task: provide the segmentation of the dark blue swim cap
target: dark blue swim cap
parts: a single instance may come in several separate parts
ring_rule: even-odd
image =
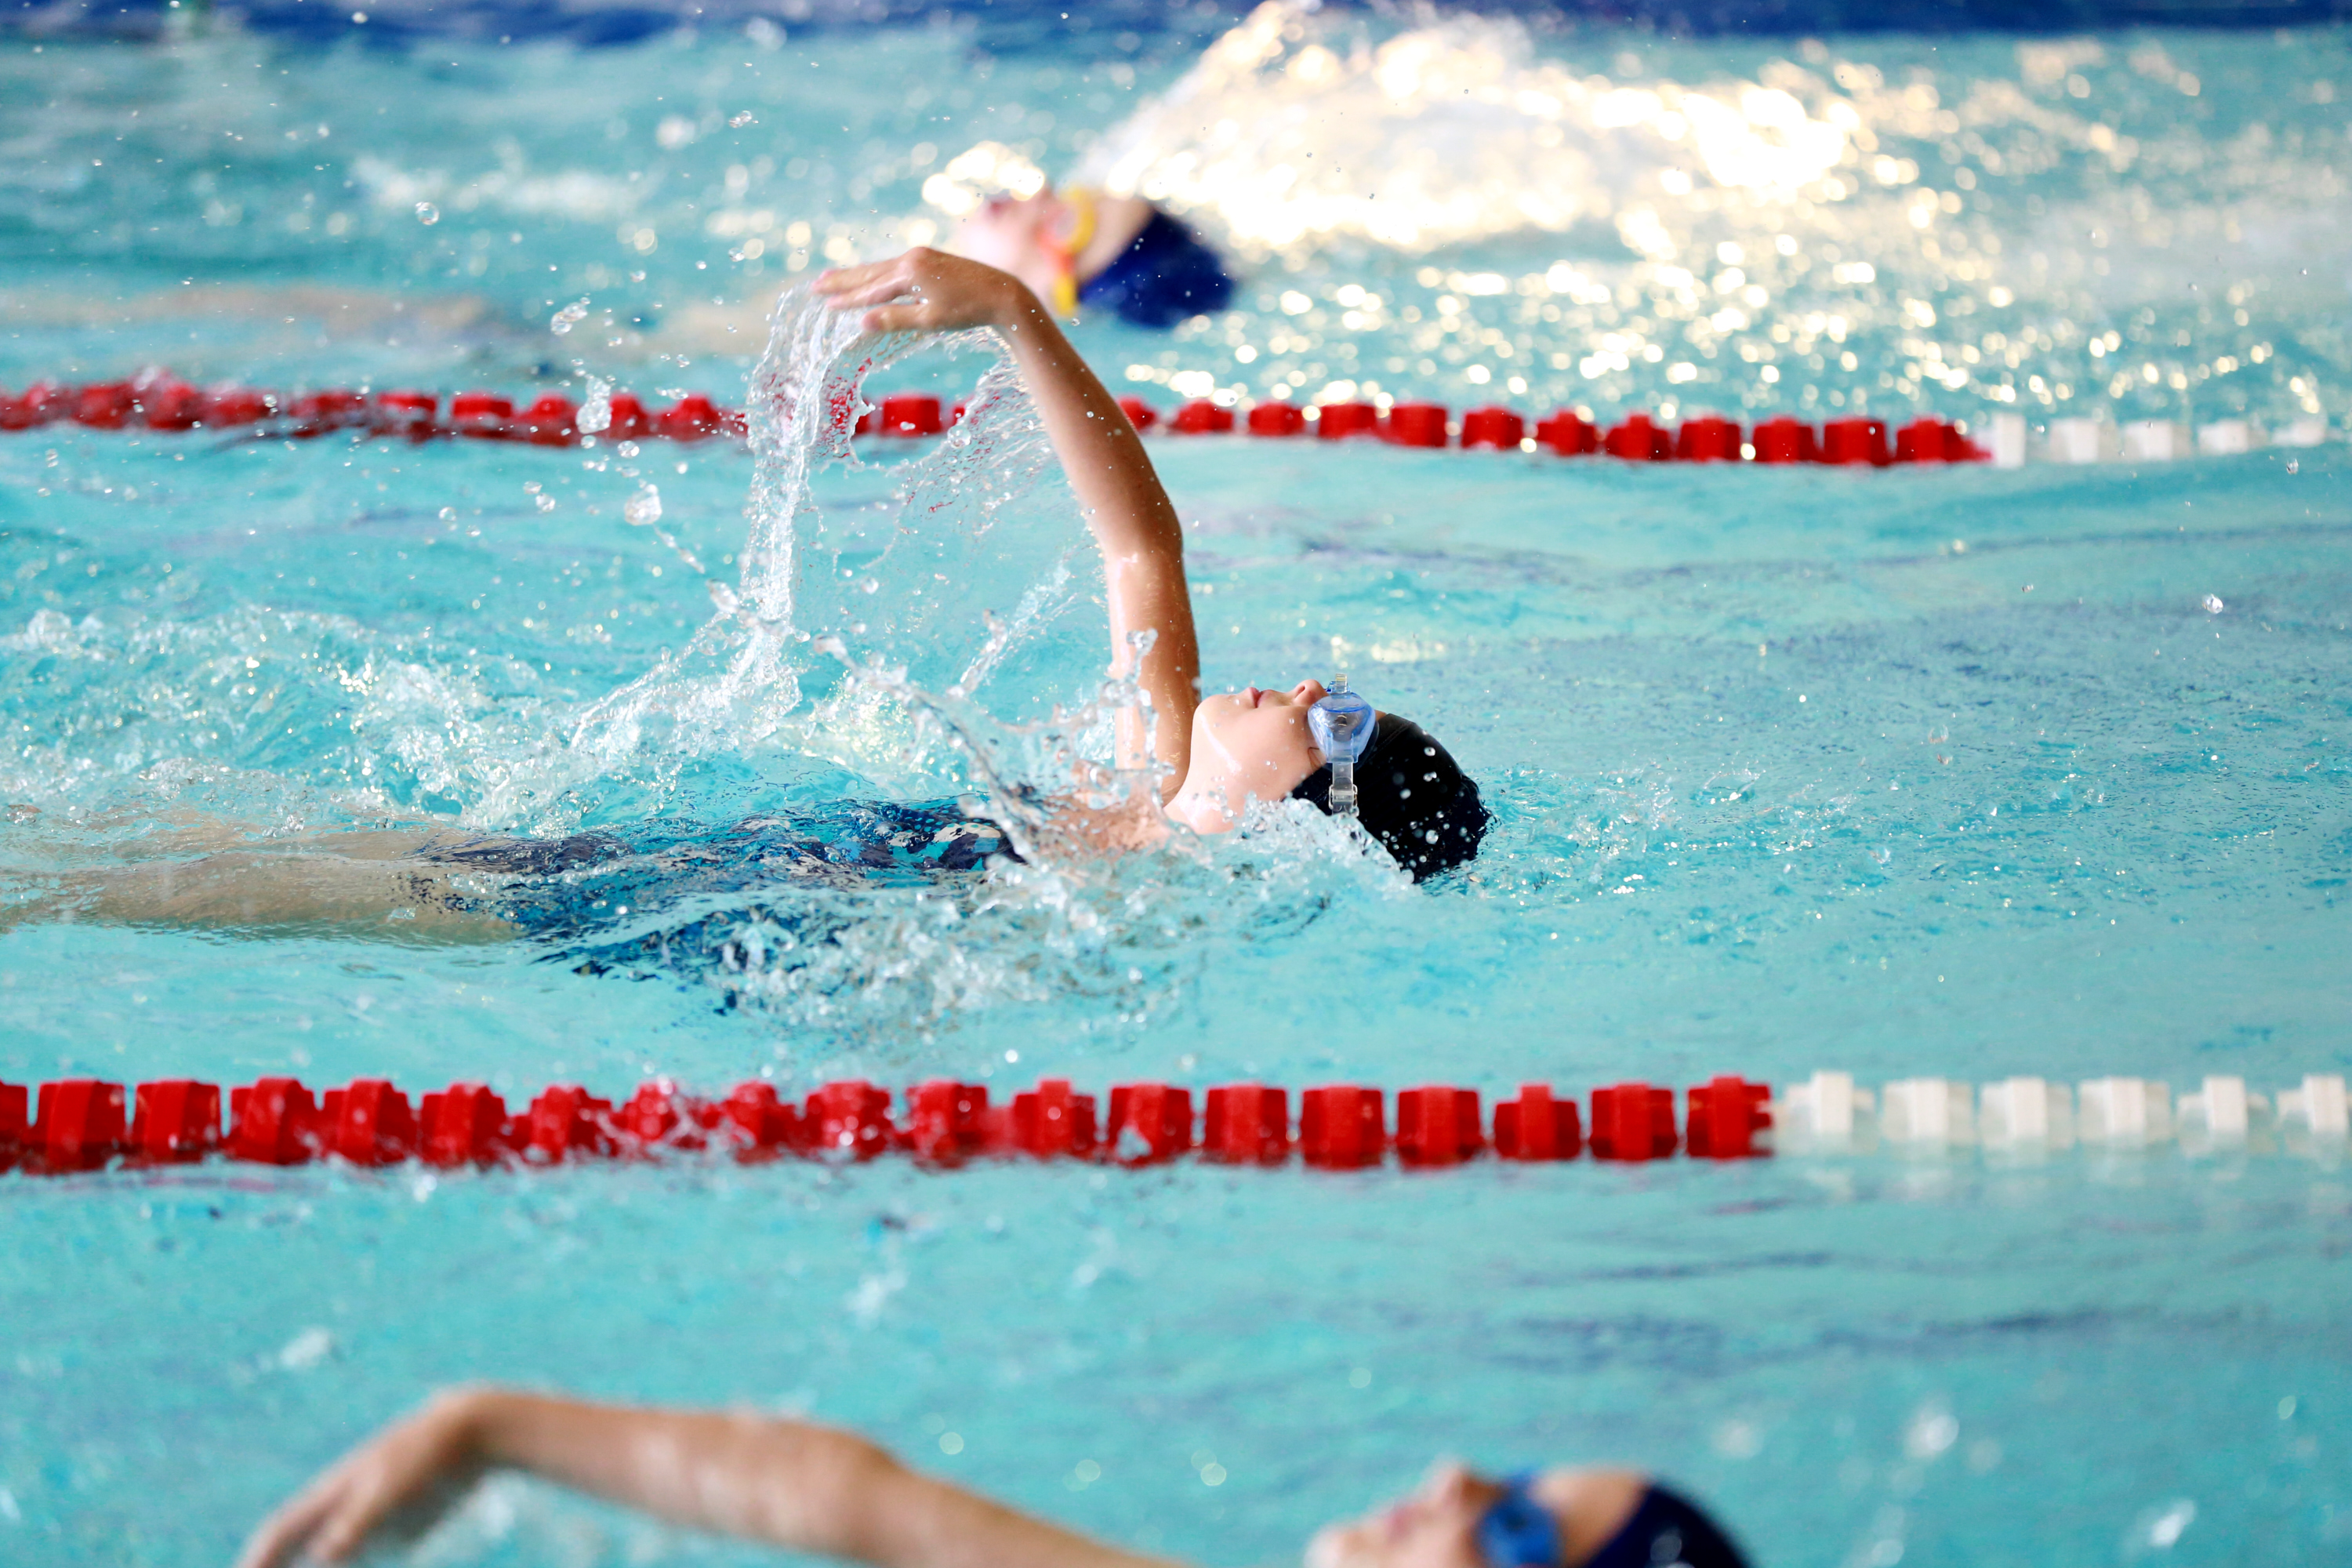
[[[1156,209],[1148,223],[1109,265],[1085,284],[1078,294],[1081,304],[1109,310],[1135,325],[1156,330],[1170,328],[1192,316],[1223,309],[1233,293],[1234,283],[1218,256],[1186,226]]]
[[[1372,739],[1357,762],[1358,816],[1363,826],[1417,882],[1471,860],[1475,855],[1491,819],[1476,786],[1441,743],[1412,721],[1385,711],[1379,715]],[[1328,763],[1308,776],[1291,794],[1329,815],[1332,773]]]

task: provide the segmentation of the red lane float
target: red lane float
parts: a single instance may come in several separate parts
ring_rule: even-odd
[[[1594,454],[1600,450],[1600,433],[1594,426],[1573,411],[1562,410],[1538,422],[1535,433],[1536,442],[1562,457],[1576,457]]]
[[[1246,427],[1250,435],[1260,437],[1286,437],[1303,434],[1307,424],[1305,412],[1292,404],[1278,401],[1255,405],[1249,409],[1246,417]]]
[[[1755,428],[1752,448],[1755,461],[1769,464],[1812,463],[1818,460],[1819,453],[1816,433],[1811,426],[1784,416],[1760,422]]]
[[[420,1153],[418,1121],[406,1095],[385,1079],[362,1079],[342,1089],[329,1090],[320,1099],[319,1151],[361,1166],[398,1164]],[[436,1096],[426,1096],[428,1125]]]
[[[1396,403],[1390,407],[1382,433],[1386,439],[1396,445],[1413,447],[1442,448],[1448,445],[1448,411],[1443,405],[1422,403]]]
[[[1213,1088],[1207,1091],[1202,1149],[1203,1157],[1214,1162],[1236,1163],[1280,1163],[1289,1156],[1290,1145],[1287,1090],[1253,1083]]]
[[[1192,1089],[1151,1081],[1112,1086],[1106,1116],[1066,1079],[1048,1079],[996,1107],[983,1086],[935,1079],[907,1090],[904,1121],[893,1120],[891,1092],[864,1079],[824,1083],[795,1105],[758,1079],[709,1100],[664,1078],[644,1081],[618,1106],[575,1085],[550,1086],[517,1113],[488,1085],[461,1081],[415,1100],[388,1079],[364,1079],[318,1093],[293,1078],[269,1077],[228,1091],[194,1079],[162,1079],[135,1087],[77,1079],[40,1086],[34,1117],[26,1087],[0,1084],[0,1168],[54,1173],[195,1163],[212,1157],[286,1167],[329,1160],[364,1169],[415,1163],[443,1169],[545,1165],[612,1158],[652,1159],[709,1152],[753,1161],[787,1155],[854,1163],[899,1152],[943,1167],[985,1156],[1158,1164],[1193,1154],[1215,1163],[1279,1165],[1295,1151],[1308,1166],[1343,1171],[1381,1165],[1392,1152],[1402,1166],[1445,1169],[1491,1154],[1513,1162],[1575,1160],[1588,1143],[1578,1102],[1538,1083],[1495,1105],[1490,1134],[1476,1089],[1429,1084],[1399,1091],[1392,1131],[1381,1089],[1360,1085],[1323,1085],[1302,1092],[1295,1135],[1286,1089],[1255,1082],[1210,1087],[1198,1117]],[[1590,1146],[1595,1158],[1633,1163],[1665,1157],[1685,1143],[1691,1156],[1727,1161],[1769,1153],[1769,1089],[1732,1076],[1691,1088],[1679,1130],[1672,1091],[1632,1082],[1592,1090]]]
[[[1191,1091],[1185,1088],[1157,1084],[1114,1085],[1109,1095],[1108,1123],[1104,1135],[1108,1156],[1123,1163],[1150,1163],[1172,1159],[1192,1150],[1194,1121]]]
[[[1380,1089],[1357,1086],[1324,1086],[1303,1091],[1297,1146],[1307,1164],[1325,1168],[1353,1168],[1379,1163],[1387,1148],[1384,1096]]]
[[[1637,1163],[1670,1156],[1677,1147],[1672,1091],[1636,1081],[1594,1089],[1591,1096],[1592,1110],[1589,1143],[1597,1160]]]
[[[124,1088],[120,1085],[88,1079],[70,1079],[40,1086],[37,1115],[28,1141],[34,1158],[44,1170],[60,1173],[96,1170],[123,1153],[127,1139]]]
[[[200,1161],[218,1150],[221,1142],[221,1095],[218,1087],[188,1079],[158,1080],[138,1086],[130,1137],[131,1153],[141,1161],[162,1163]],[[6,1095],[0,1091],[0,1138],[5,1137]]]
[[[987,1152],[991,1118],[988,1093],[984,1087],[949,1080],[929,1080],[909,1090],[905,1142],[917,1159],[932,1163],[953,1164]]]
[[[1751,1157],[1758,1152],[1756,1136],[1770,1128],[1769,1089],[1734,1077],[1717,1077],[1706,1085],[1690,1088],[1685,1094],[1685,1143],[1690,1157],[1726,1160]]]
[[[1738,461],[1743,458],[1741,428],[1734,422],[1716,416],[1701,416],[1685,421],[1677,431],[1674,457],[1680,461]]]
[[[1169,428],[1176,434],[1192,435],[1230,433],[1235,427],[1235,416],[1232,408],[1221,405],[1208,399],[1194,399],[1181,405],[1169,420]]]
[[[1826,421],[1822,429],[1819,462],[1836,465],[1865,464],[1882,468],[1893,460],[1887,443],[1885,421],[1865,418],[1849,418]]]
[[[1674,434],[1654,422],[1646,413],[1635,413],[1626,416],[1601,437],[1601,449],[1609,456],[1632,461],[1666,461],[1673,457]]]
[[[1579,1107],[1573,1099],[1557,1100],[1547,1085],[1524,1085],[1515,1100],[1497,1103],[1494,1112],[1494,1149],[1500,1159],[1535,1162],[1572,1160],[1581,1152],[1583,1142]]]
[[[1471,410],[1463,416],[1460,428],[1460,445],[1465,450],[1481,447],[1503,450],[1518,448],[1525,437],[1526,423],[1517,413],[1504,407],[1489,406]]]
[[[801,1143],[806,1150],[835,1157],[859,1161],[870,1160],[896,1147],[898,1136],[888,1116],[889,1094],[868,1081],[854,1080],[826,1084],[809,1095],[801,1120]]]
[[[1433,1166],[1457,1164],[1474,1157],[1485,1148],[1479,1095],[1475,1090],[1451,1087],[1428,1086],[1401,1090],[1398,1096],[1395,1144],[1402,1163],[1410,1165]]]
[[[608,1157],[616,1151],[612,1102],[594,1097],[579,1086],[551,1086],[531,1102],[526,1113],[520,1146],[523,1156],[537,1163],[558,1163],[575,1157]]]

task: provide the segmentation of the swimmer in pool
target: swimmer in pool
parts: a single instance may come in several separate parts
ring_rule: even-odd
[[[1141,197],[1114,195],[1075,185],[1023,198],[1001,196],[990,200],[960,226],[949,247],[958,254],[992,265],[1021,279],[1061,317],[1074,317],[1085,307],[1107,310],[1137,326],[1165,330],[1190,317],[1223,308],[1234,287],[1221,259],[1190,227]]]
[[[1192,228],[1143,198],[1073,186],[1023,197],[993,196],[959,226],[946,248],[1016,277],[1060,319],[1072,320],[1097,310],[1150,330],[1167,330],[1195,315],[1224,309],[1234,285],[1222,258]],[[767,307],[754,314],[742,305],[689,305],[664,324],[656,343],[716,353],[738,352],[753,342],[771,312]]]
[[[413,1533],[470,1481],[489,1469],[520,1470],[685,1526],[885,1568],[1173,1568],[1168,1562],[1097,1542],[904,1466],[885,1449],[853,1434],[781,1417],[609,1406],[493,1389],[447,1391],[351,1452],[268,1520],[249,1540],[237,1568],[347,1560],[382,1528]],[[1411,1494],[1370,1515],[1319,1531],[1304,1553],[1307,1568],[1742,1568],[1738,1550],[1696,1506],[1635,1472],[1559,1468],[1496,1480],[1444,1461]]]
[[[1013,275],[976,260],[919,248],[889,260],[828,271],[814,282],[817,293],[877,332],[992,329],[1011,349],[1104,562],[1112,676],[1134,679],[1147,701],[1122,710],[1115,726],[1118,769],[1147,783],[1108,807],[1061,799],[1029,813],[1035,847],[1061,855],[1111,854],[1150,847],[1179,828],[1213,837],[1240,826],[1253,805],[1301,798],[1327,814],[1348,815],[1417,882],[1466,863],[1475,855],[1490,820],[1477,787],[1441,743],[1413,722],[1316,679],[1202,697],[1198,645],[1177,513],[1134,430],[1033,289]],[[730,894],[751,887],[969,874],[1014,849],[1002,826],[948,805],[854,805],[824,814],[759,818],[712,828],[673,823],[556,839],[401,829],[257,843],[218,824],[184,827],[181,855],[119,869],[68,874],[40,899],[0,910],[0,927],[41,919],[268,931],[344,931],[406,941],[481,941],[530,934],[575,942],[619,915],[646,913],[693,894]],[[614,961],[585,951],[588,965]]]

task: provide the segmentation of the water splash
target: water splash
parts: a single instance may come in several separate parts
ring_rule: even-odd
[[[967,703],[1013,647],[1034,639],[1074,591],[1067,560],[1051,560],[1044,582],[1026,589],[1010,623],[974,615],[969,593],[977,551],[1005,508],[1029,495],[1051,467],[1051,453],[1015,374],[989,334],[871,336],[849,315],[797,289],[777,300],[765,351],[751,377],[749,422],[755,463],[737,582],[711,585],[715,612],[685,648],[591,706],[572,727],[567,744],[575,766],[591,774],[625,769],[652,751],[671,760],[781,744],[853,767],[880,785],[952,787],[970,781],[936,771],[942,753],[921,743],[913,715],[937,708],[926,688],[951,687],[950,702]],[[828,465],[864,468],[851,444],[868,378],[924,350],[989,354],[963,417],[941,441],[892,469],[889,499],[830,516],[814,498],[818,472]],[[630,522],[658,523],[658,492],[645,485],[624,509]],[[987,728],[988,716],[973,708],[961,716],[971,731]],[[984,626],[980,649],[956,657]],[[1066,507],[1052,521],[1067,531]]]
[[[1349,237],[1412,252],[1615,217],[1654,202],[1660,165],[1695,162],[1717,187],[1783,200],[1822,195],[1823,182],[1851,156],[1859,117],[1843,103],[1815,113],[1784,87],[1756,80],[1691,88],[1667,81],[1625,86],[1537,56],[1528,28],[1514,19],[1454,15],[1379,38],[1376,21],[1270,0],[1215,43],[1175,87],[1106,136],[1089,154],[1082,177],[1208,216],[1243,249],[1261,254],[1296,251]]]

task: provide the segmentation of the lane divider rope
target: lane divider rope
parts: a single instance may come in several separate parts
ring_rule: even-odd
[[[1376,439],[1404,447],[1547,451],[1560,457],[1606,456],[1636,462],[1742,462],[1868,467],[1990,461],[2005,468],[2026,461],[2028,429],[2022,415],[1994,414],[1979,439],[1959,425],[1924,415],[1897,429],[1869,416],[1837,417],[1817,424],[1781,415],[1748,425],[1706,414],[1671,426],[1638,411],[1604,428],[1584,412],[1565,408],[1534,420],[1503,405],[1473,408],[1456,416],[1447,405],[1424,402],[1258,403],[1244,408],[1197,398],[1166,415],[1132,395],[1118,400],[1138,430],[1195,437],[1243,432],[1260,438]],[[428,391],[328,389],[294,395],[233,384],[202,389],[159,369],[128,380],[74,385],[44,381],[14,395],[0,389],[0,430],[27,430],[62,423],[97,430],[226,434],[247,439],[309,439],[343,432],[367,438],[467,438],[562,447],[657,439],[688,442],[746,435],[745,415],[695,394],[656,410],[625,391],[584,408],[564,395],[548,392],[527,403],[479,389],[445,398]],[[2043,453],[2056,462],[2093,462],[2115,456],[2161,461],[2189,453],[2187,427],[2144,421],[2117,430],[2098,420],[2051,420]],[[952,428],[967,406],[925,393],[892,393],[873,403],[852,392],[835,408],[837,429],[858,437],[930,437]],[[2219,455],[2252,450],[2263,438],[2246,420],[2225,420],[2197,428],[2195,450]],[[2281,445],[2316,445],[2326,437],[2323,427],[2281,432]]]
[[[751,1161],[788,1156],[856,1163],[895,1153],[940,1166],[990,1157],[1153,1164],[1189,1156],[1213,1163],[1335,1168],[1455,1166],[1486,1155],[1507,1161],[1711,1159],[1866,1152],[1882,1146],[1925,1153],[1979,1145],[1990,1152],[2179,1146],[2188,1153],[2284,1149],[2328,1158],[2345,1152],[2348,1134],[2346,1078],[2317,1073],[2266,1097],[2238,1078],[2213,1076],[2177,1098],[2161,1080],[2109,1077],[2070,1086],[2026,1077],[1981,1085],[1920,1077],[1862,1089],[1847,1073],[1818,1072],[1775,1099],[1769,1086],[1727,1074],[1682,1093],[1635,1080],[1591,1089],[1584,1106],[1542,1084],[1525,1085],[1485,1117],[1477,1089],[1432,1084],[1398,1090],[1392,1121],[1381,1089],[1331,1084],[1302,1090],[1294,1121],[1287,1089],[1251,1082],[1206,1089],[1198,1116],[1192,1089],[1151,1081],[1112,1086],[1106,1107],[1063,1079],[1047,1079],[996,1105],[984,1086],[935,1079],[906,1090],[894,1118],[892,1093],[865,1079],[825,1083],[795,1104],[759,1079],[709,1099],[656,1078],[618,1105],[575,1085],[552,1085],[515,1112],[487,1085],[461,1081],[415,1100],[387,1079],[367,1078],[318,1094],[294,1078],[268,1077],[232,1089],[188,1079],[125,1085],[85,1078],[40,1084],[35,1110],[26,1087],[0,1083],[0,1169],[51,1174],[224,1159],[288,1167],[330,1159],[368,1168],[418,1161],[429,1166],[551,1165],[583,1160],[717,1154]]]

